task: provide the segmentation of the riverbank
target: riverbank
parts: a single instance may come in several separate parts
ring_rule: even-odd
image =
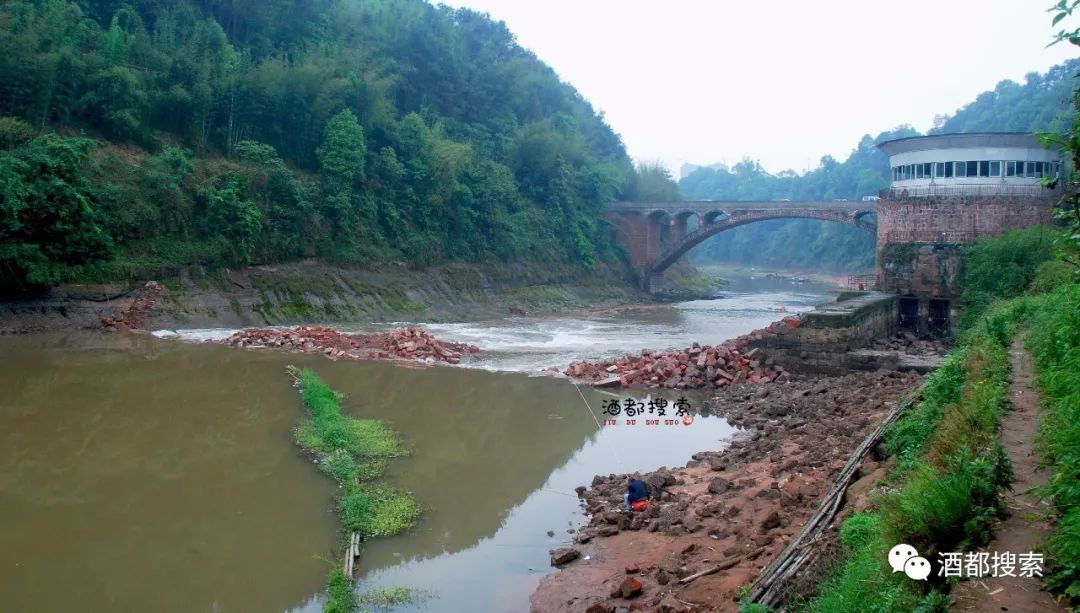
[[[0,334],[114,327],[154,330],[183,328],[242,327],[315,323],[326,324],[363,322],[422,321],[432,322],[477,320],[517,315],[537,315],[631,304],[656,303],[660,300],[639,290],[625,272],[604,267],[587,270],[567,266],[527,264],[451,264],[419,270],[393,265],[367,269],[338,267],[314,260],[209,273],[194,269],[182,270],[177,277],[150,282],[135,279],[128,283],[61,285],[34,297],[0,302]]]
[[[720,278],[743,277],[776,279],[790,282],[796,285],[811,281],[839,288],[846,288],[848,277],[852,275],[872,275],[874,271],[870,270],[845,273],[825,271],[814,269],[792,269],[765,267],[755,267],[726,264],[700,264],[696,266],[702,276],[710,278]]]
[[[806,377],[785,384],[735,384],[716,391],[706,408],[744,430],[726,450],[701,450],[682,468],[639,474],[658,498],[645,513],[631,515],[621,510],[626,475],[597,475],[589,488],[579,490],[591,518],[574,539],[581,557],[544,579],[531,600],[534,611],[610,612],[635,603],[662,611],[690,611],[692,605],[720,611],[737,611],[740,590],[779,552],[813,512],[850,452],[901,399],[919,386],[922,377],[913,373],[877,372],[831,377]],[[863,470],[874,471],[879,467],[872,464]]]

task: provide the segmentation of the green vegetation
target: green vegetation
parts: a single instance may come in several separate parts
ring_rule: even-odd
[[[360,595],[358,599],[358,605],[364,608],[370,607],[375,608],[386,608],[408,603],[416,602],[421,595],[415,589],[404,587],[386,587],[365,592]]]
[[[934,126],[929,134],[969,132],[1004,131],[1022,132],[1039,131],[1062,131],[1074,118],[1068,103],[1077,84],[1075,78],[1080,69],[1080,59],[1072,59],[1052,67],[1044,74],[1033,72],[1026,74],[1022,84],[1009,80],[1000,81],[994,90],[983,92],[973,101],[957,110],[954,114],[935,117]]]
[[[964,270],[959,286],[964,311],[960,325],[960,329],[968,329],[985,313],[992,300],[1020,296],[1039,278],[1041,287],[1054,284],[1054,275],[1059,275],[1059,269],[1054,266],[1047,266],[1055,257],[1060,230],[1044,227],[1034,227],[1026,229],[1010,231],[993,240],[980,240],[964,251]]]
[[[359,603],[351,581],[345,574],[343,570],[335,567],[330,573],[327,590],[327,600],[323,607],[324,613],[352,613],[358,609]]]
[[[290,369],[298,383],[304,403],[311,416],[297,427],[295,437],[297,444],[306,451],[314,455],[322,470],[337,481],[341,489],[339,511],[346,535],[358,530],[363,537],[390,536],[401,533],[413,527],[419,519],[420,509],[410,496],[385,485],[367,483],[382,476],[386,460],[407,454],[403,442],[395,432],[379,421],[345,417],[341,407],[341,396],[327,385],[311,370]],[[341,569],[334,567],[328,582],[328,597],[325,610],[337,612],[355,611],[363,604],[355,595],[350,581]]]
[[[1047,416],[1041,430],[1038,446],[1052,474],[1043,494],[1051,501],[1053,532],[1046,544],[1048,585],[1076,602],[1080,597],[1080,318],[1080,287],[1075,278],[1077,251],[1068,233],[1063,241],[1058,230],[1034,228],[979,241],[968,250],[962,285],[970,310],[961,323],[960,345],[930,377],[921,391],[921,399],[886,433],[886,448],[898,460],[883,489],[873,500],[871,510],[852,516],[842,525],[843,562],[822,586],[818,597],[803,606],[809,611],[945,611],[948,585],[939,581],[926,586],[891,572],[886,562],[887,551],[897,543],[909,543],[920,551],[960,551],[988,542],[990,521],[1003,511],[1000,494],[1012,479],[1010,464],[997,436],[999,421],[1008,406],[1008,347],[1019,330],[1026,329],[1026,343],[1035,360],[1039,384],[1045,395]]]
[[[886,558],[891,546],[906,542],[920,551],[958,551],[988,542],[990,521],[1004,511],[1000,493],[1012,481],[1011,467],[997,436],[999,420],[1008,407],[1009,371],[1006,348],[1015,329],[1006,313],[1001,313],[969,338],[967,345],[950,355],[947,364],[933,374],[924,388],[921,401],[903,416],[886,434],[887,448],[900,459],[889,477],[892,486],[874,499],[872,510],[852,516],[841,527],[844,562],[822,586],[818,597],[805,605],[807,611],[943,611],[948,601],[939,584],[927,590],[901,573],[892,573]]]
[[[218,268],[318,257],[345,264],[401,261],[417,267],[450,261],[530,260],[565,264],[581,270],[597,261],[618,262],[618,252],[598,216],[604,201],[648,195],[660,176],[638,178],[619,138],[581,96],[515,40],[505,25],[477,12],[414,0],[284,0],[280,2],[13,0],[0,8],[0,210],[0,290],[23,293],[58,282],[175,276],[183,266]]]
[[[1080,602],[1080,284],[1064,285],[1052,293],[1024,300],[1024,305],[1029,312],[1029,328],[1027,345],[1035,360],[1039,386],[1044,394],[1047,415],[1040,432],[1040,451],[1051,472],[1045,494],[1052,503],[1056,518],[1053,532],[1046,545],[1050,566],[1047,581],[1051,588],[1061,591],[1075,602]]]
[[[961,398],[961,392],[966,376],[964,368],[965,358],[964,348],[960,348],[950,353],[945,362],[930,376],[920,392],[921,401],[909,409],[905,418],[899,421],[886,433],[885,440],[888,453],[897,458],[898,466],[897,473],[901,474],[914,468],[922,455],[927,451],[936,428],[947,407],[956,403]]]

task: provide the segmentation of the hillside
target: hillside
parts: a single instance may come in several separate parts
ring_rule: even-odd
[[[756,160],[745,159],[732,167],[700,168],[679,181],[680,189],[686,199],[731,200],[854,200],[873,195],[888,185],[888,159],[875,145],[886,140],[920,134],[908,125],[873,136],[865,135],[847,159],[841,162],[827,155],[816,169],[801,175],[789,170],[774,174],[767,173]],[[873,268],[875,240],[871,235],[849,226],[804,220],[781,220],[743,226],[712,237],[690,255],[697,263],[722,262],[743,265],[798,269],[863,270]],[[1070,101],[1080,67],[1080,58],[1053,67],[1044,74],[1030,73],[1022,85],[1010,80],[1001,81],[993,91],[985,92],[950,116],[939,116],[931,133],[994,131],[1060,131],[1072,113]]]
[[[316,257],[348,265],[401,261],[416,267],[452,261],[553,261],[583,268],[598,261],[617,262],[612,243],[597,221],[600,204],[621,195],[632,182],[633,169],[620,139],[583,97],[517,42],[505,26],[471,10],[434,6],[422,0],[231,0],[45,1],[17,0],[0,6],[0,261],[0,291],[21,292],[68,280],[111,280],[167,275],[192,265],[213,269]]]

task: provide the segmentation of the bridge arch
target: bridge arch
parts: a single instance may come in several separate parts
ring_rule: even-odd
[[[684,236],[656,259],[651,260],[644,272],[645,289],[667,269],[691,249],[707,239],[724,231],[740,226],[760,221],[779,219],[813,219],[850,225],[872,233],[876,233],[876,226],[863,220],[862,217],[875,211],[867,210],[854,213],[814,210],[799,210],[794,208],[789,210],[779,209],[759,212],[753,215],[748,214],[732,216],[725,215],[714,222],[701,225],[698,229]]]
[[[706,239],[720,232],[752,222],[775,219],[815,219],[848,224],[870,232],[876,232],[876,220],[870,221],[877,210],[877,202],[821,201],[680,201],[676,202],[616,202],[605,205],[602,217],[615,228],[617,240],[626,248],[633,267],[639,275],[643,289],[649,290],[654,281],[660,278],[665,270],[689,250]],[[696,224],[691,225],[691,220],[696,218]]]

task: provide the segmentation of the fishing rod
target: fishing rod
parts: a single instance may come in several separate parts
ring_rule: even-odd
[[[578,382],[574,381],[573,383],[585,405],[590,415],[591,415],[599,430],[603,428],[580,388]],[[617,466],[624,466],[624,465],[616,449],[614,444],[612,444],[611,451],[616,461]]]

